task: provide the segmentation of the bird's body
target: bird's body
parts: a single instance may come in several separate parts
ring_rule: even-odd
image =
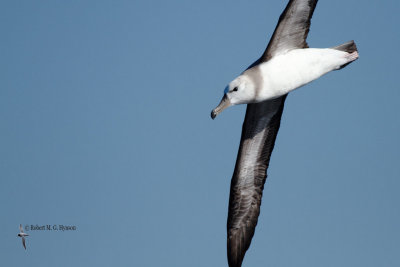
[[[291,50],[284,54],[274,57],[270,60],[254,67],[257,71],[250,69],[241,74],[247,76],[257,84],[255,91],[254,98],[247,103],[257,103],[279,97],[315,80],[331,71],[339,69],[342,66],[352,61],[358,57],[357,51],[353,52],[354,54],[330,48],[322,49],[309,48]]]
[[[226,86],[223,97],[220,103],[210,114],[213,119],[227,107],[239,104],[248,104],[244,121],[238,154],[231,182],[227,227],[227,250],[229,267],[241,267],[246,251],[249,247],[257,225],[264,185],[267,177],[268,166],[279,128],[285,101],[288,93],[314,80],[331,71],[343,68],[358,58],[357,48],[353,40],[335,47],[322,49],[310,48],[306,41],[313,13],[317,4],[318,0],[290,0],[280,17],[274,32],[268,45],[262,56],[241,74]]]
[[[358,58],[358,51],[353,49],[354,42],[350,42],[343,45],[347,45],[347,52],[333,48],[327,48],[323,49],[313,48],[294,49],[276,56],[267,61],[249,68],[230,83],[225,90],[226,98],[231,105],[257,103],[276,98],[284,95],[304,85],[309,83],[327,73],[336,70]]]
[[[18,236],[21,237],[30,236],[28,234],[24,233],[19,233]]]

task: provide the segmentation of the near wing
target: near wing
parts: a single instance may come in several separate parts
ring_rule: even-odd
[[[249,104],[247,107],[237,159],[231,183],[227,229],[228,238],[227,245],[228,262],[230,267],[240,267],[246,252],[250,245],[257,224],[260,208],[263,188],[267,176],[266,172],[279,128],[285,100],[287,95],[275,99],[256,104]],[[310,25],[310,20],[318,0],[291,0],[280,17],[278,24],[267,48],[262,57],[251,66],[267,61],[277,54],[297,48],[303,48],[307,47],[306,39]]]

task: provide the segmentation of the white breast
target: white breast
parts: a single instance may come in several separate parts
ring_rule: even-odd
[[[314,80],[329,72],[338,68],[349,61],[348,57],[349,53],[333,49],[325,49],[308,48],[304,49],[296,49],[282,55],[277,56],[266,62],[260,65],[261,72],[263,77],[263,88],[258,92],[257,101],[263,101],[281,96]]]

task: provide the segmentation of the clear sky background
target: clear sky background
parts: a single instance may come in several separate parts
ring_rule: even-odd
[[[236,158],[245,106],[236,106],[225,111],[213,122],[209,112],[218,104],[225,86],[262,54],[287,0],[227,1],[49,1],[1,1],[0,14],[0,266],[160,266],[183,267],[226,266],[226,222],[230,181]],[[359,47],[360,59],[342,70],[333,72],[289,95],[271,162],[258,225],[252,244],[245,257],[244,266],[400,266],[400,183],[399,52],[400,42],[399,25],[400,1],[320,0],[315,11],[308,40],[311,47],[330,47],[354,39]],[[75,225],[77,231],[30,231],[25,252],[17,235],[19,225]]]

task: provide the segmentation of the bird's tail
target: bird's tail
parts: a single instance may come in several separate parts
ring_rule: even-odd
[[[346,52],[348,53],[348,55],[347,57],[349,61],[345,64],[339,67],[341,68],[338,69],[341,69],[357,59],[358,59],[359,56],[356,44],[354,44],[356,43],[352,40],[342,44],[331,48],[333,49]]]

